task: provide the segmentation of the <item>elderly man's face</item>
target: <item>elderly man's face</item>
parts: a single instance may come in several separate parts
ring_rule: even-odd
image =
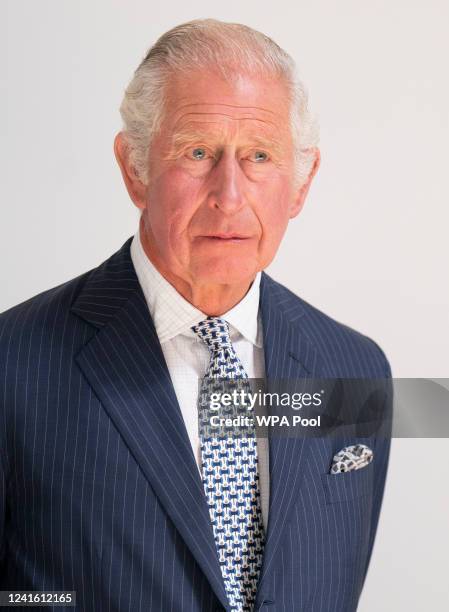
[[[159,134],[153,138],[148,163],[148,180],[146,186],[132,191],[133,200],[146,217],[144,246],[153,261],[169,280],[178,279],[189,284],[243,283],[250,280],[273,259],[290,218],[299,213],[309,185],[295,188],[293,144],[290,127],[289,106],[286,87],[281,81],[267,78],[242,76],[234,83],[225,82],[213,73],[202,71],[173,79],[167,91],[166,113]]]

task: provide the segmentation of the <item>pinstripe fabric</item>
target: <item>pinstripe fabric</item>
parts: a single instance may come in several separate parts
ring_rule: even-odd
[[[183,420],[148,309],[130,259],[130,237],[121,249],[97,268],[15,307],[0,316],[1,369],[0,462],[0,589],[77,590],[77,611],[180,611],[205,612],[226,609],[226,598],[202,485]],[[268,531],[256,605],[258,611],[350,612],[355,610],[371,554],[383,492],[389,449],[388,439],[370,440],[375,459],[365,468],[336,477],[328,474],[333,456],[341,447],[360,440],[347,437],[343,439],[270,439],[270,502]],[[263,273],[260,302],[264,334],[265,364],[267,379],[310,376],[387,377],[391,374],[383,353],[371,340],[328,318]]]

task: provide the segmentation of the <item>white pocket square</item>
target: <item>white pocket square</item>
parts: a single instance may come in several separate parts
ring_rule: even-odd
[[[362,468],[368,465],[373,459],[373,451],[367,446],[363,444],[357,444],[355,445],[347,446],[334,455],[332,466],[330,472],[332,474],[336,474]]]

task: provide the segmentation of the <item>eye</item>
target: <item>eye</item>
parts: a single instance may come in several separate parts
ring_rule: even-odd
[[[203,147],[195,147],[189,151],[189,154],[194,160],[199,161],[206,159],[208,155],[206,149]]]
[[[257,150],[250,154],[250,160],[255,162],[257,163],[261,163],[265,162],[269,160],[269,156],[266,152],[259,150]]]

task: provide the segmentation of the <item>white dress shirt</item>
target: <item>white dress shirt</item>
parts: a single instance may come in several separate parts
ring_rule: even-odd
[[[203,378],[210,360],[210,353],[204,342],[191,330],[192,326],[207,318],[207,315],[188,302],[159,272],[148,258],[142,246],[138,229],[133,238],[130,249],[131,256],[138,279],[143,291],[162,349],[198,467],[201,475],[201,450],[198,432],[198,411],[197,404],[199,379]],[[235,350],[250,378],[264,378],[265,374],[261,319],[259,311],[259,295],[260,271],[244,298],[230,310],[221,316],[229,323],[231,340]],[[265,530],[267,529],[269,500],[269,464],[268,439],[259,438],[257,442],[262,513]]]

